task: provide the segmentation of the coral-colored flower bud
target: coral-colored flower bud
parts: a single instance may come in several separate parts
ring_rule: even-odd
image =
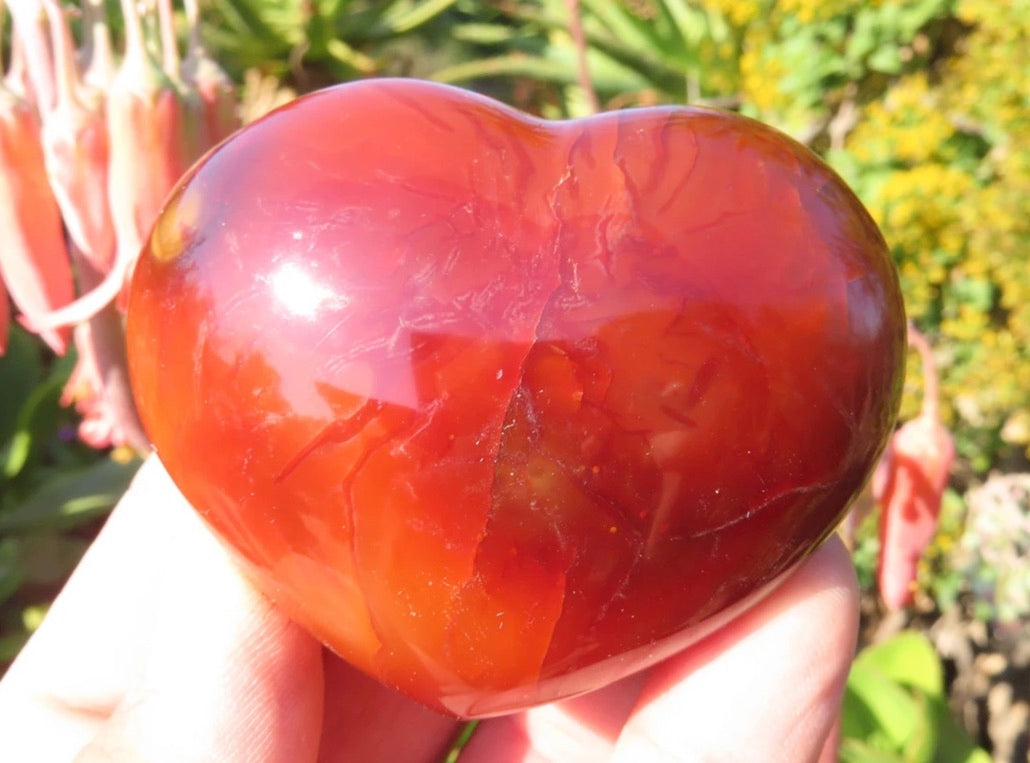
[[[86,319],[95,314],[119,294],[145,238],[171,188],[200,152],[199,128],[188,120],[184,94],[172,79],[153,61],[144,42],[141,21],[132,0],[121,0],[126,32],[125,56],[108,92],[106,108],[109,158],[107,191],[116,244],[115,263],[103,281],[66,310],[48,317],[51,323],[64,323]]]
[[[18,71],[25,89],[16,93],[43,111],[52,108],[56,100],[56,85],[53,60],[53,54],[47,29],[47,21],[40,0],[18,0],[14,2],[8,2],[14,24],[14,40],[20,56],[24,57],[24,69]]]
[[[102,392],[104,388],[94,347],[89,323],[81,323],[74,328],[74,339],[77,355],[76,364],[63,390],[60,402],[64,407],[75,403],[76,410],[83,416],[78,429],[80,440],[95,448],[106,448],[124,441],[117,431],[117,420],[105,402]]]
[[[192,49],[183,64],[183,75],[188,85],[196,90],[201,102],[205,149],[218,144],[241,126],[238,95],[234,85],[222,69],[203,50],[197,51]]]
[[[73,43],[66,19],[56,0],[44,0],[50,21],[56,62],[57,96],[54,108],[43,114],[43,145],[49,177],[71,239],[98,273],[106,273],[112,267],[115,251],[115,236],[107,196],[109,149],[103,100],[101,92],[84,88],[75,65]]]
[[[203,45],[199,29],[199,15],[196,0],[185,0],[185,6],[189,30],[189,46],[182,67],[183,81],[198,94],[202,111],[201,118],[204,129],[204,150],[218,144],[241,126],[238,96],[235,86],[227,75],[209,55]]]
[[[878,583],[883,600],[889,609],[898,609],[912,603],[918,563],[936,533],[942,498],[955,452],[952,437],[938,418],[936,374],[928,345],[922,335],[910,328],[909,341],[923,356],[924,382],[924,397],[922,412],[896,431],[874,478],[873,488],[881,508],[880,531],[881,546],[878,570]]]
[[[48,182],[40,139],[40,125],[34,107],[0,86],[0,273],[13,300],[30,328],[35,316],[66,304],[74,297],[73,279],[58,206]],[[71,337],[68,329],[40,330],[40,335],[55,352],[63,354]]]
[[[149,447],[135,411],[124,366],[112,362],[111,354],[116,353],[124,357],[124,345],[104,341],[103,334],[113,325],[121,326],[121,318],[110,308],[97,318],[74,327],[74,339],[77,355],[76,364],[63,390],[60,403],[65,406],[73,404],[83,417],[78,430],[80,438],[87,444],[96,448],[129,446],[141,453],[146,452]]]
[[[116,71],[104,0],[85,0],[82,4],[82,24],[84,31],[84,44],[81,54],[84,65],[83,79],[86,86],[105,93],[114,78]]]
[[[889,608],[898,609],[911,603],[918,562],[936,533],[942,498],[947,482],[949,468],[954,458],[954,449],[950,434],[938,421],[919,416],[903,425],[894,435],[887,463],[887,475],[881,503],[883,514],[881,520],[881,546],[878,581],[882,597]]]
[[[109,198],[115,226],[119,260],[124,266],[135,258],[165,196],[181,171],[180,152],[172,144],[171,135],[181,128],[174,110],[164,105],[173,86],[150,56],[144,43],[140,20],[132,0],[123,0],[122,5],[126,28],[126,45],[125,56],[108,93],[107,120],[110,147]]]

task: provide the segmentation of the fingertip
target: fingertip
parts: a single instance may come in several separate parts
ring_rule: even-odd
[[[442,760],[460,728],[460,723],[453,718],[433,711],[368,676],[326,649],[322,651],[325,679],[325,703],[319,763],[343,763],[352,761],[365,763]]]

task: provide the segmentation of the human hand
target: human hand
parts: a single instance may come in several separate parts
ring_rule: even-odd
[[[378,684],[323,649],[311,636],[285,618],[242,577],[230,557],[180,495],[155,457],[146,463],[40,627],[0,684],[0,761],[289,761],[434,761],[442,758],[461,726]],[[857,588],[848,554],[835,536],[820,548],[766,598],[716,633],[659,665],[589,695],[482,722],[461,756],[461,763],[523,761],[805,761],[834,758],[832,730],[853,652],[857,625]]]

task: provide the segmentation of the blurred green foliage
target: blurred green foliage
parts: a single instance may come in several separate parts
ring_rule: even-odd
[[[75,439],[76,413],[60,404],[61,395],[74,363],[74,354],[55,360],[45,352],[41,342],[17,327],[12,327],[8,351],[0,360],[0,560],[0,666],[12,659],[39,621],[52,598],[82,556],[100,521],[123,493],[139,463],[113,459],[97,453]]]
[[[431,56],[430,50],[447,44],[447,26],[432,23],[456,4],[454,0],[212,0],[207,13],[204,35],[221,64],[238,77],[244,70],[253,68],[278,77],[292,77],[299,86],[308,88],[363,76],[390,74],[417,76]]]
[[[943,666],[931,643],[920,633],[907,631],[885,642],[866,648],[855,659],[846,685],[841,725],[840,763],[989,763],[990,755],[976,747],[952,717],[948,709]]]

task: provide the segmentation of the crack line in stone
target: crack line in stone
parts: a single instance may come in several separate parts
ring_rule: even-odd
[[[287,478],[315,451],[325,445],[332,443],[343,443],[353,438],[383,410],[385,404],[381,401],[375,400],[367,400],[356,413],[348,417],[335,419],[327,424],[287,462],[274,478],[274,483],[279,483]]]
[[[758,514],[769,509],[776,503],[784,498],[793,494],[803,495],[817,492],[824,489],[836,487],[836,482],[830,481],[805,485],[785,490],[773,496],[762,501],[762,503],[739,516],[728,520],[719,525],[692,533],[687,533],[668,540],[690,540],[707,537],[745,521]]]

